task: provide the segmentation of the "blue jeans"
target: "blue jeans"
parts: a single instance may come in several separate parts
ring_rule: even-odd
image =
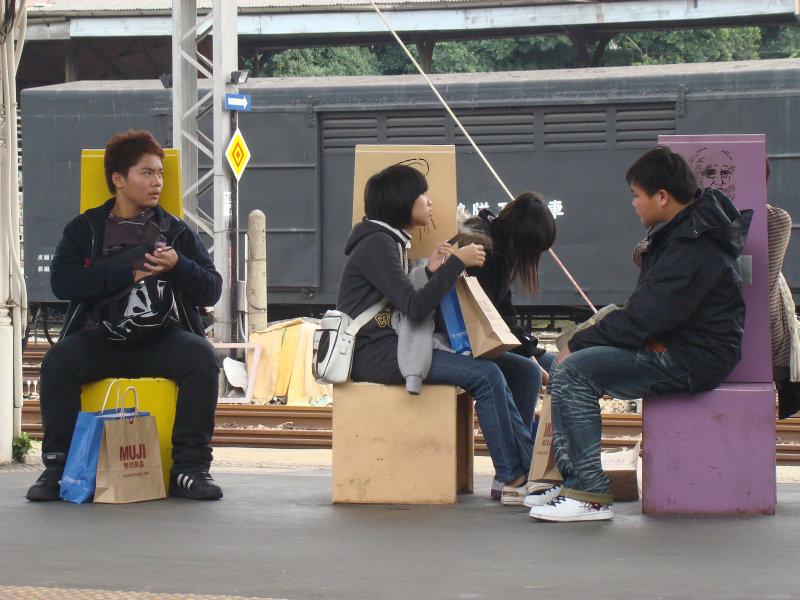
[[[557,355],[550,352],[546,352],[536,357],[536,360],[542,369],[543,369],[549,374],[555,361]]]
[[[500,366],[496,362],[434,349],[430,371],[425,381],[429,384],[451,384],[460,386],[470,393],[475,402],[475,409],[499,482],[509,482],[529,472],[532,453],[532,442],[530,434],[530,426],[523,421]]]
[[[571,354],[552,366],[549,385],[552,403],[553,437],[553,452],[560,472],[564,479],[564,495],[584,501],[610,503],[611,498],[608,479],[601,467],[601,416],[599,398],[605,394],[621,399],[634,399],[649,395],[662,395],[689,392],[689,373],[675,362],[667,352],[655,352],[645,347],[637,349],[599,346],[583,349]]]
[[[542,370],[535,360],[513,353],[507,352],[492,360],[500,369],[512,394],[514,403],[523,421],[532,433],[531,437],[534,438],[534,413],[542,383]]]

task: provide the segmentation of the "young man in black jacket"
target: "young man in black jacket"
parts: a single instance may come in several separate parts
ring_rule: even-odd
[[[602,470],[600,456],[601,426],[599,399],[604,393],[622,399],[710,390],[722,382],[740,360],[745,312],[741,276],[737,261],[746,239],[753,211],[738,211],[723,193],[714,189],[698,189],[695,177],[686,160],[666,147],[658,147],[641,156],[625,174],[633,194],[633,206],[642,223],[649,228],[642,256],[642,265],[637,287],[625,305],[590,326],[576,333],[559,355],[550,377],[553,426],[553,452],[565,484],[526,497],[532,518],[550,521],[606,520],[614,517],[608,479]]]
[[[59,500],[60,482],[80,406],[81,384],[106,378],[162,377],[175,380],[179,388],[172,439],[173,464],[168,494],[195,499],[220,499],[223,493],[208,473],[212,457],[211,442],[218,391],[219,368],[216,352],[206,338],[199,311],[218,302],[221,292],[221,277],[197,235],[178,218],[165,212],[158,204],[162,183],[164,150],[148,131],[132,131],[114,136],[107,145],[104,159],[107,184],[113,197],[100,207],[90,209],[67,223],[51,264],[51,284],[56,296],[70,302],[60,339],[47,353],[41,365],[40,401],[43,427],[42,455],[46,469],[26,494],[29,501]],[[182,325],[160,329],[156,334],[129,347],[109,343],[100,324],[103,303],[146,276],[168,281],[174,291]],[[132,247],[142,247],[143,257],[122,263],[106,257]]]

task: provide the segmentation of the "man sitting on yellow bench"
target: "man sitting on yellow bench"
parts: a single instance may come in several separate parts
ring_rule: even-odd
[[[41,365],[40,401],[43,427],[42,455],[46,469],[27,493],[27,500],[40,501],[58,500],[62,475],[80,405],[81,384],[106,378],[162,377],[176,381],[179,388],[172,439],[173,464],[169,482],[169,495],[195,499],[219,499],[224,494],[208,473],[212,457],[211,444],[218,390],[219,367],[215,350],[206,338],[200,315],[202,307],[214,305],[220,297],[222,281],[199,237],[179,218],[169,214],[158,205],[163,183],[163,149],[148,131],[131,131],[115,135],[107,144],[104,159],[106,182],[113,197],[99,207],[90,209],[67,223],[51,264],[51,285],[56,296],[70,302],[60,340],[50,348]],[[167,283],[174,293],[177,324],[158,328],[149,338],[126,342],[108,331],[110,300],[145,278]],[[134,249],[142,248],[140,257]]]

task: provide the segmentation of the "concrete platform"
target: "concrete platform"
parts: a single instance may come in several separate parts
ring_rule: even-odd
[[[209,600],[220,598],[359,599],[571,598],[590,599],[664,598],[759,599],[797,598],[800,576],[792,559],[800,544],[800,484],[779,483],[776,516],[740,517],[644,516],[639,502],[617,503],[613,522],[551,524],[530,520],[525,509],[504,507],[488,499],[492,471],[487,459],[476,459],[475,496],[460,496],[456,506],[331,505],[330,451],[218,449],[214,473],[226,496],[219,502],[198,502],[176,499],[129,505],[33,504],[24,500],[25,491],[37,476],[41,466],[0,466],[0,598],[64,599]],[[779,481],[797,482],[797,468],[779,470]]]

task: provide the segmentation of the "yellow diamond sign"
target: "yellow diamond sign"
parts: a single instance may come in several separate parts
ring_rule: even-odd
[[[225,155],[238,182],[244,170],[250,159],[251,155],[243,137],[239,129],[237,128],[226,150]]]

